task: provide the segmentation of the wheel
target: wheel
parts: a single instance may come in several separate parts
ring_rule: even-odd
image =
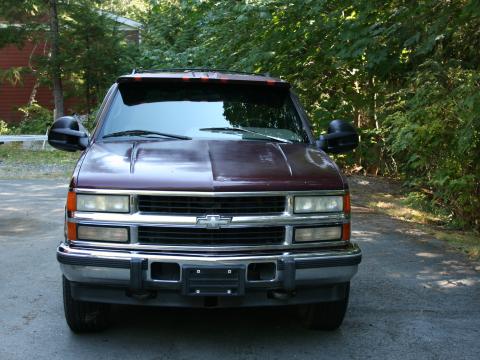
[[[63,296],[65,317],[68,325],[73,332],[78,333],[97,332],[106,329],[109,324],[109,318],[110,304],[97,303],[81,301],[73,299],[71,292],[71,282],[63,276]]]
[[[350,283],[348,283],[345,290],[345,297],[341,300],[330,302],[326,302],[303,305],[300,306],[299,311],[301,319],[305,327],[309,329],[320,330],[325,330],[332,331],[337,329],[342,323],[348,306]]]

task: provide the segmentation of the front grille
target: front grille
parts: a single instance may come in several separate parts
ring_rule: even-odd
[[[138,195],[138,206],[140,211],[146,213],[168,214],[191,215],[205,215],[210,214],[227,215],[233,215],[237,216],[242,215],[260,214],[271,215],[280,214],[285,211],[286,198],[283,196],[257,196],[235,197],[198,197],[176,196],[162,196]]]
[[[203,229],[205,228],[182,228],[152,227],[142,226],[138,228],[138,240],[140,244],[158,245],[187,246],[197,245],[214,246],[230,245],[243,246],[266,245],[276,245],[284,243],[285,233],[285,227],[259,227],[237,228]]]

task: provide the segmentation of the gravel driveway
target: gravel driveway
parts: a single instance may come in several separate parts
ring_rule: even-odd
[[[364,251],[364,257],[358,275],[353,279],[350,306],[342,329],[332,333],[306,331],[300,326],[293,311],[284,309],[204,310],[200,311],[142,308],[119,306],[114,308],[112,329],[93,335],[72,335],[64,321],[61,294],[60,271],[55,259],[55,248],[63,235],[63,209],[67,180],[6,180],[0,182],[0,262],[2,269],[0,273],[0,359],[131,359],[319,359],[323,358],[342,359],[478,359],[480,352],[480,266],[467,260],[463,255],[451,252],[440,242],[411,229],[407,223],[396,221],[361,207],[354,208],[353,235]]]

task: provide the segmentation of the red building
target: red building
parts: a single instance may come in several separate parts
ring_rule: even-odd
[[[17,108],[27,105],[36,85],[36,80],[34,74],[23,74],[20,82],[14,85],[6,81],[0,83],[0,119],[10,123],[16,123],[22,119],[22,114]],[[0,49],[0,69],[5,70],[18,67],[28,67],[32,57],[41,55],[45,55],[48,50],[47,43],[44,41],[39,43],[27,42],[20,49],[13,45],[8,45]],[[37,86],[35,98],[38,103],[43,106],[52,109],[53,103],[51,90],[45,86]]]
[[[34,73],[23,73],[20,82],[12,84],[7,81],[0,82],[0,119],[12,124],[17,123],[22,120],[23,114],[17,108],[27,105],[34,94],[37,103],[43,107],[53,110],[53,97],[51,88],[44,85],[39,85]],[[0,49],[0,69],[5,70],[22,67],[31,68],[32,59],[38,56],[48,56],[49,48],[46,40],[36,42],[28,41],[21,47],[13,45],[8,45]],[[102,12],[119,24],[118,29],[124,32],[127,39],[138,44],[140,40],[140,32],[141,24],[132,20],[109,13]],[[71,99],[66,99],[64,112],[67,114],[73,112],[79,100]]]

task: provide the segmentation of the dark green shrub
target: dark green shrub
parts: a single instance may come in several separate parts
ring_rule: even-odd
[[[387,117],[386,122],[388,129],[387,143],[400,165],[400,170],[405,174],[408,184],[418,187],[424,187],[431,191],[430,199],[433,204],[449,209],[454,220],[461,225],[480,228],[480,71],[446,68],[426,64],[423,72],[417,73],[405,95],[404,107]]]
[[[24,119],[20,123],[15,129],[15,132],[19,134],[45,134],[47,130],[51,125],[53,121],[53,112],[43,107],[36,103],[18,108],[24,115]]]

